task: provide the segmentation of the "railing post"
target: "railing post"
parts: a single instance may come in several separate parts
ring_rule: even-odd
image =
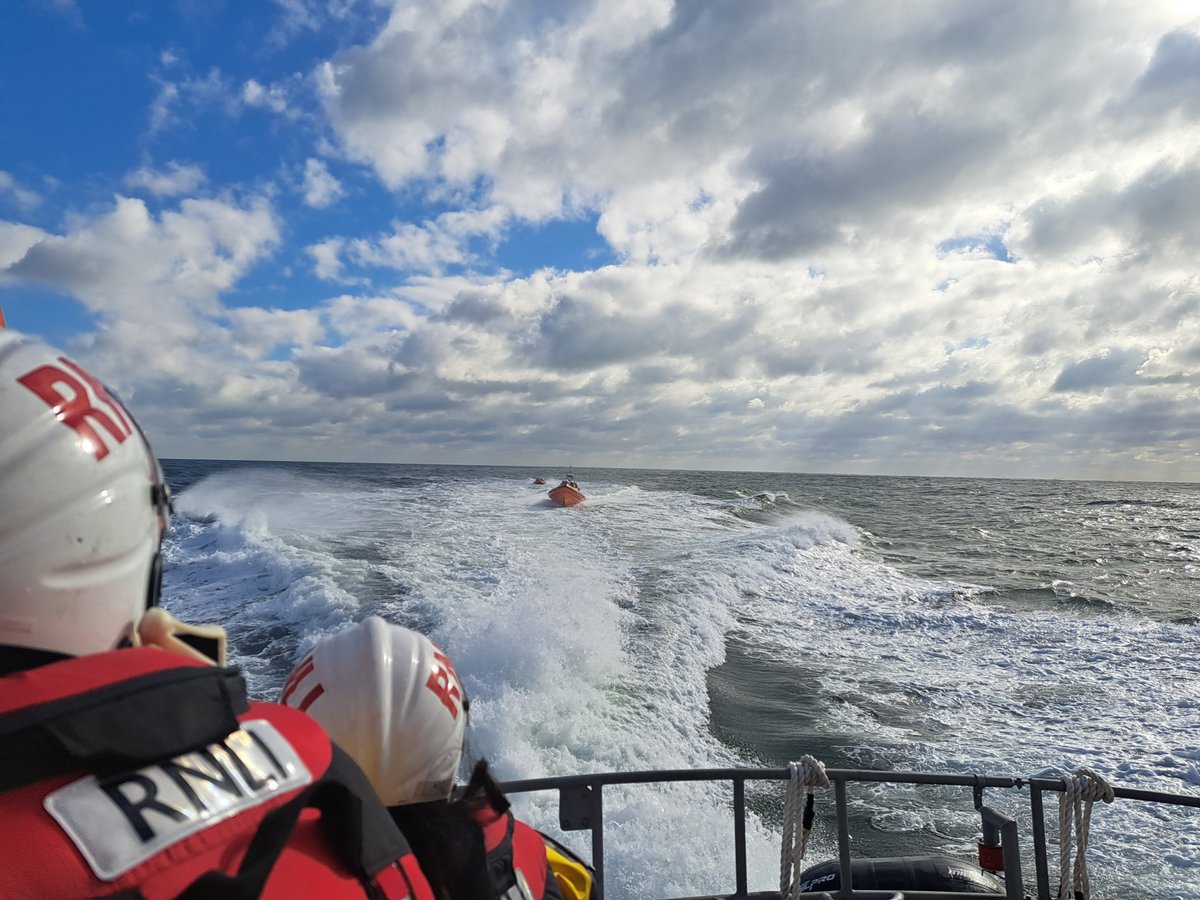
[[[594,792],[593,801],[594,805],[595,819],[592,828],[592,843],[594,878],[596,883],[599,887],[598,895],[602,899],[604,895],[604,852],[602,783],[597,783],[593,786]]]
[[[592,782],[559,788],[559,825],[564,831],[577,830],[591,830],[594,879],[599,896],[603,898],[603,815],[602,784],[598,779]]]
[[[1006,897],[1010,900],[1024,900],[1024,891],[1018,829],[1016,821],[985,806],[980,806],[979,811],[985,836],[998,836],[1002,848],[1006,890]]]
[[[851,900],[853,892],[851,865],[851,852],[846,781],[842,778],[835,778],[834,782],[838,835],[839,866],[841,871],[839,895],[844,900]]]
[[[1007,893],[1010,900],[1021,900],[1025,897],[1019,844],[1018,827],[1016,821],[1009,818],[1002,828],[1002,839],[1006,878]]]
[[[1050,891],[1042,788],[1034,779],[1029,784],[1033,837],[1034,842],[1037,889],[1039,900],[1050,900],[1051,895]]]
[[[735,869],[736,891],[740,896],[748,893],[746,846],[745,804],[745,780],[741,777],[735,777],[733,781],[733,801],[734,805]]]

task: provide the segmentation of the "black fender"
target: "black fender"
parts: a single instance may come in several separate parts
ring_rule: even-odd
[[[940,856],[916,856],[863,859],[851,860],[851,871],[854,889],[931,891],[1004,895],[1005,889],[1000,879],[971,862]],[[841,868],[837,859],[811,866],[800,874],[801,892],[819,891],[833,893],[841,887]]]

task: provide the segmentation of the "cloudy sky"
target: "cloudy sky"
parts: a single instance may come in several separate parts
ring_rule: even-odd
[[[683,0],[7,0],[0,30],[0,304],[11,326],[48,338],[120,390],[163,457],[389,461],[1200,481],[1200,0],[952,1]]]

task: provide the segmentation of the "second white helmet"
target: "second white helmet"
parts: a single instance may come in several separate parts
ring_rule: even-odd
[[[386,805],[400,805],[448,798],[461,760],[467,711],[465,693],[451,662],[426,636],[374,616],[318,642],[294,669],[282,688],[279,702],[308,713],[322,725],[336,743],[359,764]]]

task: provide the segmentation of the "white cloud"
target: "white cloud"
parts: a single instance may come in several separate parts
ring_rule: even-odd
[[[295,35],[303,31],[316,31],[347,20],[354,21],[363,8],[369,9],[374,4],[372,0],[272,0],[282,14],[268,37],[268,43],[277,46],[286,45]]]
[[[376,241],[356,240],[351,243],[350,248],[355,261],[364,266],[379,266],[426,272],[440,272],[446,265],[467,261],[466,251],[460,240],[434,223],[428,222],[419,225],[408,223],[396,223],[394,232]]]
[[[617,96],[605,83],[621,65],[624,49],[640,37],[650,37],[669,9],[669,3],[611,3],[602,10],[589,10],[586,4],[561,4],[553,18],[511,18],[520,8],[504,11],[474,4],[394,5],[389,23],[369,46],[350,49],[319,69],[318,84],[329,118],[351,156],[371,163],[387,185],[399,188],[412,179],[431,177],[466,186],[482,175],[493,181],[494,197],[519,215],[536,219],[560,214],[564,196],[604,185],[603,173],[592,168],[603,163],[612,142],[602,139],[604,110]]]
[[[171,83],[162,83],[151,105],[149,113],[149,131],[151,135],[158,133],[167,127],[174,120],[174,108],[181,94],[178,85]]]
[[[330,238],[306,247],[306,253],[315,261],[314,272],[320,279],[342,283],[365,282],[364,277],[348,278],[344,275],[345,265],[350,264],[366,269],[393,269],[411,273],[440,273],[448,266],[473,262],[468,246],[474,238],[495,243],[500,239],[509,220],[508,211],[494,206],[485,210],[464,210],[446,213],[424,223],[395,222],[391,232],[367,238]]]
[[[345,340],[363,340],[419,328],[425,317],[415,309],[412,303],[394,296],[380,296],[344,294],[329,300],[324,306],[323,311],[332,329]]]
[[[342,264],[340,257],[345,243],[341,238],[332,238],[307,247],[306,252],[314,261],[314,272],[319,279],[337,282],[341,280]]]
[[[28,250],[44,237],[46,233],[40,229],[27,225],[0,220],[0,284],[3,284],[3,271],[22,258]]]
[[[1172,129],[1103,121],[1105,102],[1128,93],[1142,72],[1185,72],[1191,58],[1181,49],[1150,55],[1169,18],[1128,4],[1115,4],[1109,17],[1027,4],[1004,10],[936,4],[916,11],[874,4],[851,17],[844,7],[760,3],[751,9],[642,3],[615,14],[580,4],[562,4],[555,18],[520,18],[521,6],[395,4],[390,23],[371,44],[344,52],[318,72],[326,111],[349,154],[369,162],[393,188],[428,178],[463,187],[484,178],[491,200],[532,221],[560,215],[567,196],[600,206],[606,238],[632,259],[680,259],[715,235],[733,252],[775,257],[806,252],[880,217],[877,228],[902,211],[941,212],[944,199],[1026,204],[1083,167],[1102,171],[1137,146],[1159,146]],[[1009,140],[1019,112],[1022,141]],[[1078,135],[1090,132],[1100,139],[1086,145]],[[1121,155],[1111,153],[1114,140],[1126,145]],[[1109,54],[1086,52],[1107,42]]]
[[[132,189],[142,189],[157,197],[169,197],[193,192],[207,180],[202,168],[196,165],[186,165],[172,160],[164,169],[153,169],[144,166],[127,175],[124,180],[125,185]]]
[[[321,23],[323,18],[320,12],[320,5],[313,3],[308,0],[272,0],[283,11],[283,29],[290,34],[300,30],[315,30]]]
[[[234,325],[230,335],[237,348],[248,358],[256,361],[271,354],[279,347],[310,347],[323,338],[324,332],[319,312],[312,310],[293,310],[265,309],[257,307],[240,307],[228,311],[227,315]]]
[[[290,111],[288,100],[285,89],[279,84],[265,86],[254,79],[249,79],[243,85],[241,93],[241,100],[247,107],[264,108],[281,115],[289,115]]]
[[[29,248],[23,256],[0,271],[0,279],[35,282],[78,297],[90,309],[112,319],[147,322],[184,315],[191,310],[214,312],[219,308],[219,295],[233,286],[240,277],[279,242],[279,224],[270,206],[261,199],[242,206],[223,200],[184,200],[178,209],[154,217],[140,199],[117,197],[112,211],[94,217],[73,219],[66,234],[45,236]]]
[[[232,86],[220,69],[213,67],[203,77],[188,77],[175,81],[158,78],[158,91],[149,109],[149,135],[154,136],[168,128],[177,128],[189,125],[191,118],[199,111],[216,108],[229,115],[235,111],[235,96]]]
[[[11,196],[19,209],[23,212],[28,212],[41,205],[42,199],[36,192],[22,186],[6,171],[0,170],[0,199],[6,195]]]
[[[357,239],[349,243],[349,253],[355,262],[363,266],[385,267],[412,272],[442,272],[447,266],[472,262],[468,246],[471,239],[478,238],[493,241],[498,240],[509,219],[508,211],[497,206],[484,210],[465,210],[445,213],[434,219],[417,224],[406,222],[395,222],[391,233],[370,239]]]
[[[344,195],[344,190],[341,184],[329,171],[324,161],[314,158],[306,159],[304,174],[304,200],[307,205],[316,208],[324,208],[331,205]]]

